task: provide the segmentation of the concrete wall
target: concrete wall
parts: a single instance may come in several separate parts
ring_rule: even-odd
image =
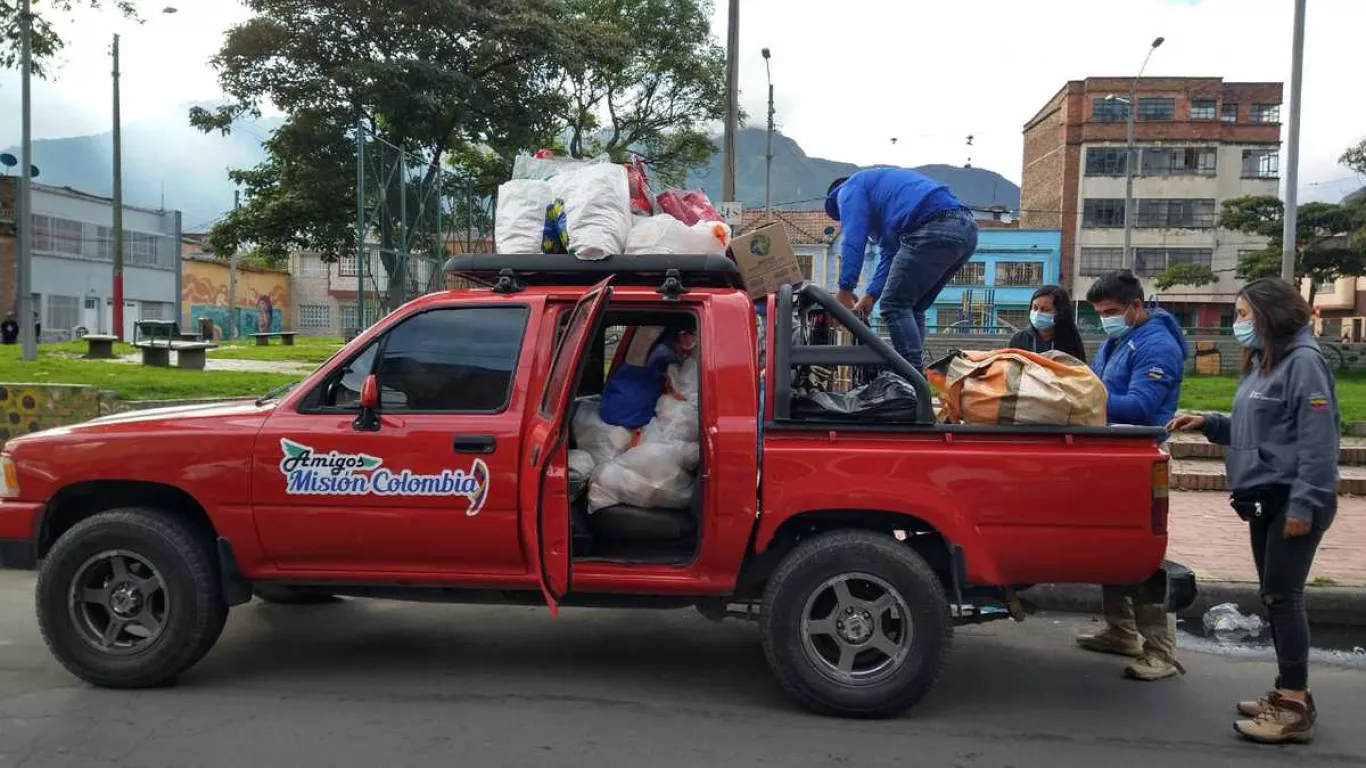
[[[290,275],[286,272],[251,269],[239,266],[237,270],[235,316],[238,337],[265,330],[276,331],[291,329],[290,300]],[[195,327],[200,317],[212,317],[218,335],[225,338],[229,320],[228,298],[229,286],[229,267],[226,262],[205,257],[183,259],[183,286],[181,298],[181,314],[189,327]]]
[[[95,418],[103,413],[102,404],[106,398],[94,387],[78,385],[48,384],[0,383],[0,445],[10,438],[57,427],[75,424]]]

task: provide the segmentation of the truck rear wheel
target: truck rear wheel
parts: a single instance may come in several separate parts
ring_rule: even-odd
[[[159,510],[134,508],[105,512],[79,522],[59,538],[42,564],[36,590],[37,615],[43,638],[58,661],[77,677],[101,687],[138,688],[167,684],[200,660],[220,637],[228,610],[221,594],[220,581],[209,545],[185,522]]]
[[[950,645],[953,629],[944,590],[937,576],[916,552],[891,537],[859,529],[824,534],[803,542],[784,558],[769,580],[764,595],[761,622],[763,645],[768,662],[784,691],[801,705],[817,713],[856,717],[886,717],[910,708],[929,691],[942,669]]]

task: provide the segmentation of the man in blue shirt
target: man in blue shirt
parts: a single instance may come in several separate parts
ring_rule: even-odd
[[[1165,427],[1177,409],[1187,350],[1184,334],[1175,318],[1163,310],[1144,307],[1142,283],[1129,271],[1114,271],[1099,278],[1088,291],[1087,299],[1097,311],[1108,339],[1096,354],[1092,367],[1107,389],[1107,413],[1109,424]],[[1124,671],[1129,678],[1152,681],[1172,677],[1182,670],[1175,657],[1174,623],[1161,603],[1144,603],[1136,587],[1107,585],[1103,589],[1103,608],[1107,627],[1100,632],[1079,637],[1076,642],[1086,650],[1135,657]]]
[[[838,298],[845,306],[868,315],[876,302],[898,353],[917,369],[924,369],[923,353],[927,312],[945,285],[975,251],[978,231],[972,214],[944,184],[914,170],[882,166],[833,181],[824,200],[827,214],[844,225]],[[862,300],[855,295],[863,263],[866,244],[871,237],[881,247],[881,256]]]

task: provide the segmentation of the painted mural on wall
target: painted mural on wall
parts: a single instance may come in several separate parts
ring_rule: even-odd
[[[102,395],[95,387],[72,385],[18,384],[0,383],[0,445],[10,438],[55,427],[79,423],[102,415]]]
[[[238,268],[236,305],[232,313],[238,337],[260,332],[278,332],[286,329],[288,321],[290,287],[288,273]],[[228,303],[229,269],[226,264],[214,261],[185,260],[182,278],[182,312],[193,329],[201,317],[208,317],[214,322],[216,338],[226,337],[230,321]]]

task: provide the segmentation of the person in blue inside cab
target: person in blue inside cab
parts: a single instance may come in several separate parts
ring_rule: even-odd
[[[697,337],[692,327],[674,326],[670,327],[639,327],[622,363],[612,372],[604,388],[599,415],[605,423],[630,429],[643,428],[655,415],[657,399],[663,394],[669,365],[686,359],[696,349]]]
[[[944,184],[909,168],[879,167],[835,180],[829,187],[825,201],[826,214],[842,223],[841,266],[837,297],[844,306],[868,316],[876,303],[897,352],[917,369],[923,370],[927,312],[945,285],[975,251],[978,234],[973,215]],[[882,251],[862,299],[855,294],[863,266],[866,244],[872,237]]]
[[[1141,282],[1130,271],[1120,270],[1101,276],[1090,288],[1086,297],[1098,314],[1107,337],[1091,365],[1107,389],[1107,419],[1112,424],[1165,427],[1176,413],[1187,352],[1183,331],[1175,317],[1162,310],[1145,307]],[[1165,679],[1184,671],[1175,657],[1175,624],[1161,603],[1144,603],[1136,586],[1103,586],[1103,602],[1106,627],[1100,632],[1077,637],[1077,643],[1086,650],[1135,658],[1125,669],[1126,677],[1148,681]]]

